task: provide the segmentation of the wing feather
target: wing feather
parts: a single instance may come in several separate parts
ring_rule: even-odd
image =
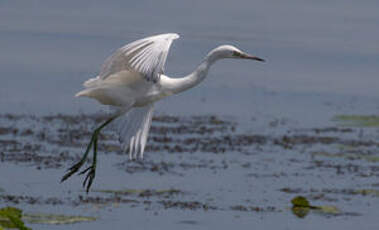
[[[139,152],[139,154],[142,159],[147,140],[153,114],[154,107],[153,103],[148,105],[143,107],[133,107],[130,111],[119,117],[114,121],[115,126],[116,125],[119,136],[119,140],[122,145],[122,149],[126,152],[129,148],[129,156],[131,159],[136,158]]]
[[[149,37],[132,42],[120,48],[106,60],[99,75],[102,80],[113,74],[125,70],[132,70],[141,74],[148,81],[157,82],[162,74],[164,73],[164,66],[167,58],[168,52],[173,40],[179,38],[179,35],[174,33],[170,33],[166,34],[162,34]]]

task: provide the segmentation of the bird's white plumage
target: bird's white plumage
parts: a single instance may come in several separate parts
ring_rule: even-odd
[[[166,61],[169,49],[173,40],[179,38],[179,34],[169,33],[149,37],[132,42],[120,48],[105,61],[99,75],[95,78],[87,80],[83,85],[87,88],[76,95],[79,96],[87,96],[95,99],[104,104],[118,107],[118,111],[122,111],[119,118],[115,122],[118,128],[120,140],[125,151],[129,148],[129,152],[130,158],[136,158],[138,153],[142,158],[145,147],[151,122],[153,111],[153,104],[156,99],[161,97],[155,85],[159,80],[164,71],[164,65]]]
[[[124,46],[119,49],[111,56],[106,60],[99,75],[100,79],[104,79],[111,75],[124,70],[131,70],[139,73],[144,76],[146,80],[156,82],[158,81],[160,76],[164,71],[164,65],[166,61],[169,49],[173,40],[179,38],[179,35],[174,33],[168,33],[149,37],[135,41]]]
[[[153,113],[153,106],[154,102],[164,97],[184,91],[198,84],[204,79],[208,72],[209,67],[217,60],[224,58],[247,58],[257,60],[257,57],[249,56],[233,46],[224,45],[212,50],[194,72],[183,78],[169,78],[163,74],[165,64],[170,46],[175,39],[179,38],[179,35],[174,33],[167,33],[153,36],[141,39],[128,44],[120,48],[105,61],[99,75],[95,78],[89,79],[84,83],[85,89],[75,96],[85,96],[93,98],[106,105],[110,105],[118,108],[118,117],[115,121],[123,148],[126,151],[129,147],[129,152],[130,158],[137,158],[138,152],[142,158],[145,147]]]
[[[151,123],[153,114],[154,106],[153,102],[147,106],[141,107],[136,107],[116,119],[115,122],[119,136],[119,140],[122,145],[122,149],[126,152],[129,147],[129,155],[130,159],[136,158],[138,154],[142,159],[146,144]]]

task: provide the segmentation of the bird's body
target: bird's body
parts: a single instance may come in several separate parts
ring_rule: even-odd
[[[170,46],[173,40],[179,38],[179,35],[171,33],[172,34],[163,34],[145,38],[133,42],[122,47],[106,60],[100,73],[97,77],[87,80],[84,84],[85,89],[76,94],[76,96],[83,96],[92,98],[105,105],[110,105],[117,108],[117,113],[98,128],[95,131],[84,155],[81,161],[69,169],[69,172],[61,179],[64,181],[79,169],[83,164],[92,145],[94,149],[94,164],[81,173],[88,173],[83,185],[88,181],[87,188],[87,193],[95,176],[97,144],[97,137],[102,128],[114,120],[119,123],[118,130],[121,142],[125,151],[129,148],[129,155],[130,159],[137,158],[138,154],[142,159],[153,114],[154,102],[171,95],[176,94],[191,88],[198,84],[207,76],[210,66],[220,59],[225,58],[237,58],[250,59],[260,61],[265,60],[247,54],[232,46],[226,45],[218,47],[210,52],[199,66],[193,72],[186,76],[181,78],[171,78],[163,74],[164,66]]]
[[[122,107],[136,106],[138,107],[146,105],[162,98],[163,93],[160,86],[150,82],[145,81],[141,75],[137,72],[124,70],[112,75],[105,79],[102,79],[98,77],[87,80],[84,85],[86,89],[76,94],[76,96],[84,96],[93,98],[100,102],[101,104]]]

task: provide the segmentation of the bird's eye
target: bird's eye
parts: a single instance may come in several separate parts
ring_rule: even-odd
[[[235,51],[233,51],[233,56],[240,57],[241,55],[239,52]]]

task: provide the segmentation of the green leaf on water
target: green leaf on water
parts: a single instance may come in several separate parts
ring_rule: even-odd
[[[22,230],[30,230],[30,228],[27,228],[21,218],[23,217],[22,212],[22,210],[12,207],[7,207],[0,209],[0,227],[5,228],[16,228]]]
[[[379,127],[379,116],[373,115],[337,115],[333,117],[332,120],[342,124],[344,126],[364,127]]]
[[[95,217],[81,216],[71,216],[61,215],[49,214],[45,214],[39,213],[41,214],[25,214],[23,219],[28,222],[34,224],[50,224],[54,225],[71,224],[75,223],[84,222],[95,221],[96,219]]]
[[[126,195],[137,194],[137,195],[145,191],[146,190],[140,189],[124,189],[120,190],[93,190],[96,192],[104,193],[108,193],[116,195]]]
[[[293,205],[291,209],[293,214],[300,218],[304,218],[309,212],[311,208],[309,201],[304,197],[302,196],[297,196],[291,200],[292,205]]]
[[[293,206],[300,207],[308,207],[308,208],[310,207],[310,203],[309,202],[306,198],[301,196],[298,196],[294,198],[291,200],[291,204],[292,202]]]
[[[293,205],[291,209],[294,215],[298,216],[299,218],[303,218],[307,215],[308,215],[311,210],[320,214],[325,215],[336,215],[341,213],[339,209],[337,207],[333,206],[326,205],[324,206],[315,206],[311,205],[309,201],[304,197],[300,196],[297,196],[291,200],[292,205]]]

